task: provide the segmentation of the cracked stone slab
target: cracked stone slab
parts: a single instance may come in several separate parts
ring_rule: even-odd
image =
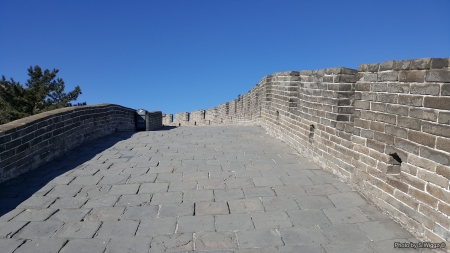
[[[120,196],[114,195],[105,195],[107,196],[102,196],[91,198],[88,200],[84,206],[84,208],[104,207],[111,207],[115,205],[115,204],[118,200]]]
[[[224,189],[222,190],[214,190],[214,195],[215,201],[225,201],[232,200],[241,199],[245,198],[242,189]]]
[[[95,207],[97,208],[93,208],[91,212],[82,220],[86,221],[117,221],[123,213],[125,209],[125,207]]]
[[[237,213],[256,212],[262,212],[264,211],[264,207],[261,202],[260,199],[254,198],[252,199],[232,200],[228,202],[231,214],[232,213]]]
[[[195,208],[195,215],[212,215],[229,214],[229,210],[228,206],[226,202],[199,202],[201,203],[196,203]]]
[[[57,232],[55,236],[61,238],[91,238],[94,236],[101,224],[101,222],[91,222],[86,221],[82,222],[69,222],[65,223],[63,227]]]
[[[112,238],[110,242],[108,244],[105,253],[124,253],[130,252],[128,253],[135,252],[137,253],[142,252],[148,252],[150,248],[150,246],[152,239],[151,237],[123,237],[119,238]]]
[[[90,209],[60,209],[47,220],[54,220],[66,222],[75,221],[80,221],[92,210]]]
[[[283,246],[284,244],[281,239],[278,233],[273,229],[259,229],[257,230],[238,231],[237,234],[236,232],[239,243],[240,248],[259,248],[275,246]]]
[[[209,250],[232,249],[237,249],[238,247],[236,236],[233,232],[200,232],[196,234],[195,247],[196,251]]]
[[[277,196],[278,197],[263,197],[261,198],[265,211],[286,210],[299,209],[299,207],[294,199],[294,198],[285,197],[281,197]]]
[[[161,207],[159,211],[159,217],[167,217],[186,216],[190,216],[194,215],[194,203],[186,202],[188,203],[170,204],[165,204],[161,205]]]
[[[142,183],[139,189],[139,194],[148,193],[152,193],[167,192],[169,184],[167,183]]]
[[[160,218],[150,219],[142,221],[141,222],[138,229],[136,233],[136,236],[150,236],[161,235],[172,234],[175,232],[177,221],[176,217],[169,217],[165,218]]]
[[[49,238],[53,236],[56,232],[56,231],[62,227],[64,223],[59,221],[47,221],[43,222],[31,222],[28,224],[12,237],[15,238],[22,238],[26,239],[35,238]]]
[[[220,215],[216,215],[215,218],[216,225],[217,231],[230,231],[245,230],[249,230],[254,229],[254,226],[251,217],[248,213],[244,213],[246,214],[238,214]]]
[[[182,201],[182,192],[160,192],[153,194],[153,196],[151,201],[151,205],[169,204],[174,203],[181,203]]]
[[[313,209],[311,210],[288,210],[287,212],[294,226],[315,226],[313,225],[326,226],[331,224],[331,223],[328,218],[322,211],[322,210],[317,209]]]
[[[150,194],[126,194],[121,196],[115,205],[116,206],[126,206],[124,207],[132,206],[136,206],[149,205],[152,195]]]
[[[185,216],[179,217],[178,224],[178,232],[181,233],[192,232],[211,231],[215,231],[214,216],[210,215],[203,215],[201,216]]]
[[[61,197],[63,198],[58,198],[50,207],[55,209],[72,208],[80,208],[87,202],[89,198],[87,197]]]
[[[256,229],[275,228],[279,228],[292,227],[293,225],[290,220],[289,217],[285,211],[275,210],[277,211],[267,212],[261,212],[251,213],[252,219]]]
[[[1,251],[7,253],[11,253],[15,250],[21,245],[25,242],[23,240],[9,239],[0,239],[0,248],[3,250]]]
[[[71,239],[73,240],[69,240],[67,244],[61,249],[60,253],[85,253],[100,252],[104,252],[105,249],[110,240],[111,239]]]
[[[58,211],[57,209],[26,209],[26,210],[22,212],[11,220],[12,221],[43,221],[47,219],[52,215]]]
[[[126,220],[145,220],[151,218],[156,218],[158,215],[159,206],[137,206],[135,207],[127,207],[121,218],[121,219]]]
[[[19,222],[0,222],[0,238],[10,238],[13,234],[19,230],[27,224],[27,222],[23,222],[17,221]]]
[[[324,235],[320,229],[316,226],[301,226],[297,227],[287,228],[278,229],[285,244],[285,245],[308,244],[323,244],[328,242],[327,238]]]
[[[63,239],[53,238],[49,239],[37,239],[29,240],[14,252],[15,253],[31,253],[29,252],[38,253],[58,253],[59,251],[63,246],[66,242],[67,240]]]
[[[134,236],[137,230],[139,223],[138,221],[124,220],[122,221],[109,221],[103,222],[103,223],[96,235],[97,238],[108,238],[125,237]]]
[[[170,252],[181,252],[192,251],[194,246],[193,235],[192,233],[183,233],[181,234],[177,234],[157,236],[153,237],[151,244],[150,253]]]
[[[365,215],[358,209],[355,207],[351,207],[349,208],[337,208],[323,209],[323,211],[328,218],[333,224],[346,223],[351,223],[364,222],[369,221]]]

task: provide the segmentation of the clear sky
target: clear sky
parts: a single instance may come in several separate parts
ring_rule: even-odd
[[[37,65],[44,69],[59,69],[58,77],[64,78],[67,92],[79,84],[83,93],[77,101],[89,104],[112,103],[136,109],[160,110],[164,113],[175,113],[209,108],[236,98],[250,89],[265,75],[281,71],[338,67],[357,68],[358,64],[428,57],[450,57],[450,0],[378,0],[374,1],[358,0],[298,0],[294,1],[256,0],[228,0],[92,1],[45,1],[0,0],[0,74],[24,84],[27,78],[27,68]]]

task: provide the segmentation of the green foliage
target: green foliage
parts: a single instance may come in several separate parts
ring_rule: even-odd
[[[44,112],[64,107],[71,101],[76,100],[81,93],[80,87],[76,86],[74,90],[68,93],[64,92],[65,85],[63,79],[55,77],[59,70],[55,69],[51,71],[47,69],[42,72],[41,68],[38,66],[28,68],[29,77],[24,87],[13,79],[7,80],[3,75],[0,81],[0,123],[2,124],[25,117]]]

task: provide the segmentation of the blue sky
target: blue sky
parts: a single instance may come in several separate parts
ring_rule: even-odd
[[[64,78],[67,92],[79,84],[83,93],[77,101],[90,104],[113,103],[136,109],[160,110],[164,113],[174,113],[209,108],[231,100],[248,91],[265,75],[280,71],[342,67],[357,68],[358,64],[427,57],[450,57],[450,0],[388,0],[366,1],[362,0],[328,1],[317,0],[303,1],[232,0],[226,1],[213,0],[121,1],[14,1],[0,0],[0,74],[24,84],[27,78],[27,67],[38,65],[44,69],[59,69],[58,77]]]

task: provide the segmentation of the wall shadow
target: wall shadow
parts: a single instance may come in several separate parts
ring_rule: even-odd
[[[51,183],[55,178],[65,173],[75,169],[82,168],[84,163],[93,159],[98,154],[110,148],[120,141],[127,140],[137,132],[119,132],[92,140],[82,144],[76,147],[65,154],[31,171],[25,173],[13,179],[0,183],[0,221],[7,221],[13,218],[20,210],[15,211],[14,209],[23,202],[32,196],[40,197],[51,191],[56,184]],[[32,203],[37,205],[39,203]]]

